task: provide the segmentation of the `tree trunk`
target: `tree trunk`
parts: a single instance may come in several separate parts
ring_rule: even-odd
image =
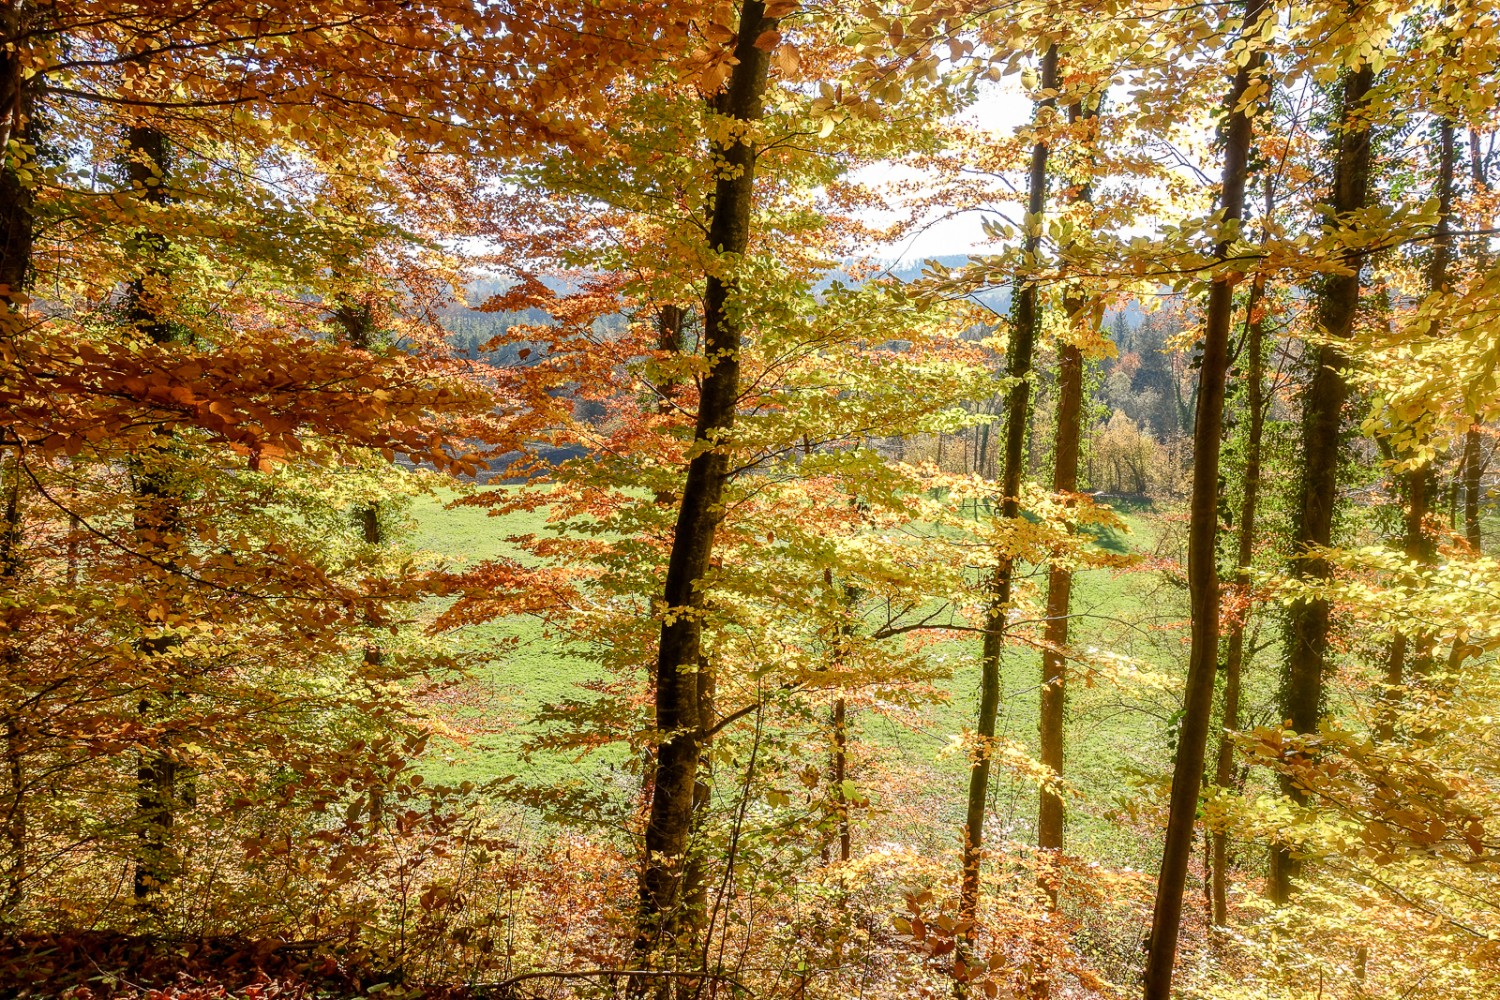
[[[1438,203],[1438,219],[1435,227],[1433,253],[1427,273],[1428,292],[1438,294],[1448,291],[1448,269],[1452,256],[1451,217],[1455,163],[1455,126],[1445,118],[1439,125],[1439,149],[1435,195]],[[1430,672],[1433,664],[1431,636],[1420,632],[1412,642],[1405,633],[1397,631],[1392,637],[1385,676],[1387,705],[1382,707],[1376,736],[1383,741],[1393,737],[1394,707],[1408,674],[1408,646],[1413,648],[1409,672],[1419,676]],[[1436,550],[1425,530],[1425,521],[1431,505],[1431,496],[1435,484],[1431,463],[1425,463],[1405,474],[1405,492],[1403,554],[1411,562],[1431,566],[1436,560]]]
[[[374,344],[375,328],[373,312],[368,303],[341,296],[332,315],[350,346],[368,352]],[[355,509],[354,519],[361,531],[362,540],[368,545],[377,546],[385,544],[384,532],[380,521],[378,502],[372,502]],[[366,663],[376,667],[383,662],[383,653],[378,644],[372,641],[366,645],[363,656]],[[375,624],[368,619],[366,624]]]
[[[975,758],[971,768],[962,845],[962,874],[959,919],[971,922],[970,940],[978,933],[972,925],[977,913],[985,816],[999,696],[999,674],[1008,605],[1011,599],[1012,559],[1002,553],[991,582],[990,602],[982,642],[980,709],[977,720]],[[1037,283],[1022,271],[1018,272],[1013,333],[1007,359],[1007,375],[1015,381],[1008,394],[1002,480],[1002,518],[1019,518],[1019,496],[1030,402],[1030,377],[1038,317]],[[1022,268],[1033,267],[1040,244],[1041,215],[1045,208],[1048,150],[1044,140],[1033,144],[1028,185],[1028,215]],[[1041,88],[1055,93],[1058,83],[1056,45],[1048,47],[1042,59]],[[1039,107],[1055,107],[1055,96],[1043,100]]]
[[[696,936],[708,910],[707,858],[700,836],[711,799],[711,763],[712,735],[707,735],[716,721],[714,701],[715,677],[707,662],[699,663],[697,683],[699,729],[706,734],[699,738],[699,759],[694,788],[693,817],[689,835],[690,840],[683,876],[683,912],[679,930],[687,937]]]
[[[837,828],[838,836],[838,859],[842,862],[848,862],[852,855],[852,840],[848,809],[849,805],[844,783],[847,778],[847,707],[845,698],[839,697],[835,701],[832,713],[833,749],[832,773],[838,810]]]
[[[988,478],[988,459],[990,435],[990,424],[987,422],[979,427],[980,434],[978,452],[978,458],[976,464],[976,472],[982,478]]]
[[[1337,489],[1342,409],[1348,395],[1342,368],[1346,360],[1338,344],[1350,337],[1359,300],[1361,257],[1350,254],[1343,262],[1351,273],[1329,276],[1318,290],[1316,307],[1319,325],[1330,340],[1312,350],[1314,369],[1303,400],[1302,441],[1303,470],[1292,537],[1293,576],[1316,583],[1328,581],[1331,571],[1327,561],[1308,552],[1330,544]],[[1287,641],[1288,661],[1281,701],[1282,717],[1298,735],[1317,732],[1322,704],[1330,623],[1330,604],[1324,599],[1299,600],[1289,608]],[[1341,110],[1342,124],[1336,163],[1332,203],[1336,220],[1365,207],[1371,156],[1370,130],[1360,115],[1375,74],[1368,63],[1345,76]],[[1271,851],[1266,893],[1274,903],[1285,903],[1299,867],[1286,845],[1276,844]],[[1284,775],[1280,786],[1299,806],[1307,800],[1304,791]]]
[[[702,382],[695,434],[698,451],[689,466],[671,546],[664,592],[664,615],[656,668],[655,723],[659,738],[640,889],[636,947],[643,956],[675,942],[681,882],[691,826],[700,753],[699,688],[702,592],[722,511],[721,496],[730,472],[726,438],[733,426],[739,390],[740,321],[726,307],[733,281],[711,273],[706,282],[703,343],[710,367]],[[748,248],[753,199],[755,150],[749,142],[736,139],[715,152],[717,181],[709,237],[711,247],[730,267]],[[723,112],[742,123],[760,120],[768,69],[768,52],[756,46],[756,40],[776,26],[759,0],[743,2],[735,57]]]
[[[169,838],[175,816],[177,768],[166,732],[153,737],[142,750],[137,772],[137,804],[138,846],[133,878],[133,893],[138,901],[148,902],[171,880],[173,865]],[[134,477],[136,499],[134,521],[137,548],[157,554],[169,562],[180,538],[181,487],[171,466],[169,445],[162,443],[139,458]],[[127,289],[127,315],[133,326],[160,346],[177,340],[177,331],[161,313],[151,285],[164,275],[161,259],[167,248],[166,236],[149,229],[135,237],[136,248],[146,262],[142,273]],[[169,165],[166,136],[158,129],[148,125],[132,125],[127,132],[125,174],[135,194],[146,204],[160,206],[169,203]],[[151,656],[162,656],[177,644],[175,639],[164,634],[140,641],[142,651]],[[149,698],[141,699],[139,713],[145,718],[154,707]]]
[[[7,787],[4,823],[6,853],[4,898],[0,903],[0,923],[8,924],[24,899],[28,872],[24,719],[20,685],[12,687],[14,701],[7,705],[4,720]],[[14,588],[20,581],[22,570],[21,456],[19,451],[9,462],[0,452],[0,481],[4,487],[3,521],[0,525],[0,589]],[[16,645],[23,611],[17,606],[7,609],[0,626],[0,678],[9,686],[21,663],[21,654]]]
[[[851,858],[852,841],[849,820],[849,803],[844,786],[847,775],[847,702],[842,695],[835,699],[830,715],[831,747],[829,773],[831,796],[835,804],[837,855],[839,861],[846,862]],[[839,590],[844,618],[834,630],[830,660],[830,670],[838,672],[846,662],[849,642],[854,633],[853,614],[861,593],[858,588],[846,583]],[[823,575],[825,585],[831,590],[836,585],[832,568],[825,567]],[[829,844],[823,850],[824,861],[830,858]]]
[[[1475,554],[1483,554],[1483,540],[1479,512],[1483,472],[1480,431],[1472,427],[1466,432],[1463,456],[1463,523],[1465,540]]]
[[[1266,404],[1264,389],[1265,367],[1265,325],[1262,310],[1266,283],[1264,272],[1257,272],[1246,300],[1247,406],[1249,421],[1237,542],[1235,585],[1241,597],[1247,599],[1254,548]],[[1246,624],[1249,616],[1248,603],[1243,613],[1234,619],[1227,644],[1221,733],[1215,768],[1215,785],[1222,790],[1233,788],[1233,735],[1238,731]],[[1216,927],[1227,926],[1227,889],[1228,833],[1221,829],[1213,832],[1211,851],[1212,866],[1211,887],[1212,920]],[[1274,215],[1274,183],[1268,175],[1266,182],[1264,217],[1267,230]]]
[[[1072,574],[1070,567],[1055,564],[1049,569],[1039,729],[1041,762],[1060,777],[1064,769],[1064,733],[1067,656],[1063,651],[1068,641]],[[1083,361],[1080,349],[1070,343],[1060,347],[1058,400],[1053,489],[1057,493],[1076,492],[1078,467]],[[1045,851],[1060,852],[1064,846],[1064,804],[1061,796],[1044,788],[1040,795],[1038,819],[1038,847]],[[1057,888],[1054,882],[1048,889],[1055,901]]]
[[[1477,428],[1472,427],[1466,432],[1462,466],[1463,524],[1465,539],[1475,554],[1482,554],[1483,543],[1479,511],[1482,486],[1481,439]],[[1478,132],[1471,129],[1469,135],[1471,177],[1476,191],[1488,186],[1484,163],[1479,151],[1480,137]]]
[[[1072,575],[1070,567],[1054,564],[1049,568],[1039,718],[1040,761],[1061,778],[1065,764],[1065,723],[1067,660],[1065,648],[1069,640]],[[1083,358],[1080,349],[1070,342],[1059,346],[1057,419],[1054,442],[1053,492],[1072,493],[1077,491],[1083,393]],[[1065,804],[1060,794],[1044,789],[1040,792],[1037,829],[1038,847],[1043,851],[1061,854],[1065,839]],[[1071,288],[1063,303],[1070,322],[1076,323],[1084,307],[1084,300]],[[1044,877],[1044,887],[1055,908],[1059,890],[1055,857]],[[1069,120],[1074,123],[1092,116],[1079,99],[1069,105]],[[1091,185],[1083,184],[1075,200],[1086,203],[1092,199]]]
[[[14,167],[7,162],[0,170],[0,340],[14,336],[13,318],[23,309],[31,279],[35,228],[33,189],[23,184]],[[17,706],[9,706],[5,720],[6,766],[10,786],[4,824],[8,858],[3,912],[7,919],[23,901],[27,874],[27,821],[25,796],[24,721]],[[17,137],[24,144],[35,138],[33,92],[23,73],[26,51],[17,44],[0,51],[0,143]],[[9,463],[0,455],[0,478],[5,486],[4,520],[0,527],[0,582],[13,587],[22,572],[20,550],[22,527],[20,502],[23,454],[19,448]],[[0,661],[6,681],[16,673],[21,654],[14,644],[19,624],[19,617],[1,622],[6,634],[0,638]],[[0,10],[0,32],[11,39],[20,36],[29,15],[19,4],[11,3]]]
[[[1144,981],[1145,1000],[1169,1000],[1182,912],[1183,894],[1198,806],[1217,664],[1219,599],[1216,547],[1220,438],[1235,274],[1219,273],[1210,287],[1203,338],[1203,351],[1194,428],[1194,462],[1190,508],[1188,556],[1188,582],[1191,610],[1191,649],[1160,875],[1155,899]],[[1228,97],[1222,186],[1223,236],[1215,251],[1221,259],[1227,256],[1244,216],[1245,187],[1252,133],[1251,117],[1238,108],[1263,60],[1256,45],[1267,0],[1248,0],[1240,42],[1250,48],[1250,56],[1237,71]]]
[[[1345,359],[1335,343],[1350,336],[1360,293],[1359,259],[1348,261],[1352,274],[1329,277],[1320,290],[1317,309],[1321,326],[1335,342],[1318,347],[1312,379],[1304,399],[1303,434],[1304,470],[1293,541],[1294,555],[1330,543],[1333,509],[1336,497],[1341,411],[1348,391],[1340,369]],[[1316,599],[1294,603],[1289,614],[1288,669],[1282,703],[1283,715],[1296,733],[1316,732],[1323,698],[1330,609],[1327,601]],[[1346,126],[1340,139],[1333,207],[1339,215],[1362,208],[1365,202],[1370,156],[1370,137],[1366,126]],[[1286,901],[1298,867],[1285,847],[1277,844],[1272,850],[1268,894],[1277,903]],[[1342,111],[1346,124],[1358,110],[1373,82],[1373,70],[1367,65],[1346,76]],[[1331,573],[1324,559],[1299,557],[1292,570],[1298,576],[1315,581],[1326,581]],[[1282,789],[1300,804],[1306,800],[1302,789],[1283,777]]]
[[[668,303],[660,307],[657,317],[658,350],[675,355],[681,355],[685,349],[684,336],[685,310],[680,306]],[[658,414],[669,414],[676,404],[682,386],[680,380],[673,379],[658,386]]]
[[[680,355],[685,351],[684,334],[685,312],[682,307],[671,303],[662,305],[657,316],[658,350],[675,355]],[[657,389],[658,394],[657,413],[663,416],[670,414],[677,405],[682,385],[680,379],[675,378],[663,382]],[[655,493],[654,502],[663,507],[676,503],[678,499],[677,491],[670,489],[660,489]],[[649,783],[652,771],[648,768],[644,777]]]

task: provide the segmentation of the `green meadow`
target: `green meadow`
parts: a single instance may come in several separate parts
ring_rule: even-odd
[[[1125,657],[1116,676],[1074,677],[1069,693],[1068,778],[1079,794],[1070,818],[1074,836],[1095,855],[1127,857],[1138,845],[1118,843],[1114,813],[1164,753],[1170,753],[1175,720],[1170,678],[1179,678],[1186,649],[1182,627],[1187,612],[1181,585],[1150,565],[1124,570],[1089,570],[1074,577],[1074,646]],[[627,780],[615,770],[622,752],[606,750],[583,756],[546,751],[525,752],[537,712],[550,703],[588,696],[582,685],[596,676],[597,668],[556,641],[533,619],[518,617],[449,632],[444,641],[474,659],[469,679],[439,711],[461,736],[442,752],[442,777],[481,783],[512,775],[534,785],[578,784],[600,790]],[[886,714],[865,710],[852,717],[853,758],[895,764],[915,775],[936,814],[958,822],[967,765],[954,741],[972,722],[977,705],[978,641],[968,640],[934,644],[928,653],[945,672],[934,698],[914,711]],[[419,498],[414,509],[413,546],[457,566],[521,553],[510,537],[544,531],[544,513],[493,515],[481,508],[449,506],[453,493]],[[999,734],[1035,751],[1041,665],[1037,650],[1014,644],[1005,650]],[[1129,530],[1102,534],[1098,544],[1113,551],[1153,556],[1171,528],[1168,518],[1147,510],[1121,512]],[[992,806],[1008,836],[1029,839],[1037,789],[1026,780],[995,781]],[[936,825],[928,835],[944,837],[947,825]],[[1031,581],[1040,589],[1046,581],[1039,575]]]

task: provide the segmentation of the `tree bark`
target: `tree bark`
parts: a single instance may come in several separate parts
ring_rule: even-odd
[[[1065,648],[1068,641],[1072,572],[1068,566],[1055,564],[1049,569],[1039,728],[1041,762],[1061,778],[1064,770],[1064,735],[1067,663]],[[1080,349],[1070,343],[1059,348],[1059,380],[1053,487],[1056,493],[1073,493],[1077,489],[1083,361]],[[1040,795],[1038,819],[1038,847],[1044,851],[1061,852],[1064,846],[1065,805],[1060,795],[1044,788]],[[1057,888],[1055,882],[1047,888],[1055,904]]]
[[[1466,432],[1463,456],[1463,524],[1465,540],[1475,554],[1483,554],[1483,541],[1479,510],[1482,493],[1483,463],[1481,449],[1481,435],[1477,428],[1472,427]]]
[[[838,860],[847,863],[852,857],[852,840],[848,809],[849,805],[844,784],[847,778],[847,706],[845,697],[837,697],[832,710],[833,756],[832,774],[839,811],[837,821]]]
[[[23,184],[15,169],[7,164],[0,168],[0,339],[14,336],[13,321],[24,307],[32,273],[35,227],[33,189]],[[11,705],[5,717],[6,770],[10,783],[4,824],[8,858],[3,912],[7,919],[23,901],[27,876],[27,816],[25,795],[24,722],[17,707]],[[25,50],[17,43],[0,50],[0,145],[16,137],[24,144],[34,140],[34,90],[24,76]],[[8,464],[0,452],[0,479],[5,483],[4,520],[0,527],[0,582],[13,587],[21,576],[22,513],[20,503],[23,456],[19,448]],[[14,642],[20,620],[8,613],[4,622],[5,636],[0,639],[0,663],[6,680],[15,674],[22,660]],[[12,2],[0,9],[0,32],[8,39],[19,37],[31,19],[30,6]]]
[[[1437,173],[1435,193],[1438,204],[1438,217],[1434,232],[1433,255],[1428,267],[1427,280],[1429,293],[1441,294],[1449,289],[1448,269],[1452,256],[1451,215],[1452,211],[1454,174],[1456,163],[1455,128],[1451,120],[1443,119],[1439,124]],[[1387,660],[1385,705],[1377,726],[1377,739],[1388,740],[1393,736],[1394,708],[1409,672],[1419,676],[1431,672],[1433,644],[1430,634],[1420,633],[1412,640],[1402,631],[1393,634]],[[1425,521],[1430,509],[1435,476],[1429,462],[1405,473],[1405,501],[1403,516],[1403,554],[1411,562],[1431,566],[1436,560],[1436,550],[1425,529]],[[1410,646],[1410,671],[1407,661]]]
[[[669,303],[661,306],[657,316],[658,350],[679,356],[685,351],[684,330],[686,311],[680,306]],[[669,414],[676,404],[681,387],[680,382],[675,379],[658,386],[658,414]]]
[[[340,297],[332,313],[332,318],[343,333],[347,344],[359,350],[369,351],[374,344],[375,332],[374,314],[368,302],[360,302],[348,297]],[[362,540],[368,545],[375,546],[383,545],[386,541],[379,515],[379,503],[373,501],[356,509],[354,515],[355,524],[360,528]],[[383,653],[378,644],[372,641],[367,644],[363,653],[364,661],[374,667],[383,663]],[[367,618],[367,624],[375,623]]]
[[[1479,513],[1483,474],[1480,433],[1476,427],[1472,427],[1466,432],[1462,468],[1463,520],[1464,536],[1474,554],[1483,554],[1483,541]],[[1484,162],[1480,154],[1480,137],[1477,131],[1471,129],[1469,135],[1471,177],[1476,191],[1488,186]]]
[[[1033,267],[1040,244],[1041,215],[1045,208],[1048,148],[1044,140],[1033,144],[1028,183],[1027,232],[1023,245],[1023,260],[1016,281],[1015,319],[1007,360],[1007,374],[1014,382],[1008,393],[1002,479],[1002,518],[1014,519],[1020,516],[1019,497],[1030,404],[1030,376],[1039,316],[1036,281],[1023,273],[1025,268]],[[975,734],[977,743],[971,768],[962,845],[962,874],[959,917],[971,924],[968,934],[971,941],[978,931],[974,925],[978,904],[985,816],[999,698],[1001,653],[1012,586],[1012,558],[1002,553],[991,580],[989,605],[982,642],[980,705]],[[1041,88],[1055,93],[1058,85],[1058,51],[1054,44],[1045,51],[1041,66]],[[1038,107],[1056,107],[1056,97],[1047,97]]]
[[[684,334],[685,312],[682,307],[670,303],[662,305],[657,315],[657,326],[658,350],[675,355],[681,355],[685,349]],[[674,378],[658,386],[657,414],[664,416],[670,414],[677,405],[682,386],[681,380]],[[671,489],[661,489],[656,492],[654,499],[659,506],[666,507],[676,502],[678,498],[676,491]],[[646,769],[645,780],[650,782],[650,769]]]
[[[28,869],[24,719],[20,686],[15,686],[15,701],[7,705],[4,719],[7,787],[4,823],[6,853],[4,898],[0,903],[0,923],[8,923],[25,898]],[[4,487],[3,519],[0,523],[0,589],[12,589],[19,583],[24,568],[21,553],[23,530],[21,503],[21,456],[19,452],[8,462],[0,452],[0,481]],[[21,663],[21,654],[16,644],[23,611],[19,606],[7,610],[0,624],[0,678],[9,686]]]
[[[711,775],[712,736],[707,734],[716,722],[714,698],[715,692],[715,676],[707,662],[699,663],[697,675],[698,718],[700,731],[705,733],[699,740],[698,770],[695,776],[692,823],[689,834],[689,843],[683,878],[683,911],[679,931],[687,938],[694,937],[699,933],[708,910],[708,861],[700,835],[706,818],[712,792]]]
[[[1332,573],[1327,561],[1313,553],[1331,542],[1333,514],[1337,495],[1342,409],[1347,397],[1347,385],[1341,369],[1347,360],[1338,344],[1351,336],[1360,294],[1361,257],[1350,255],[1342,262],[1350,273],[1329,276],[1318,290],[1316,307],[1319,325],[1329,341],[1312,349],[1314,369],[1304,397],[1301,441],[1303,466],[1292,541],[1293,576],[1316,583],[1326,582]],[[1293,603],[1288,614],[1288,663],[1281,700],[1282,718],[1298,734],[1316,733],[1322,707],[1330,622],[1330,602],[1316,598]],[[1332,206],[1338,219],[1365,207],[1371,156],[1370,131],[1360,115],[1374,79],[1373,68],[1368,63],[1345,76]],[[1267,885],[1268,897],[1277,904],[1286,902],[1299,865],[1284,844],[1272,847]],[[1284,775],[1280,787],[1299,805],[1306,802],[1305,791]]]
[[[7,166],[0,170],[0,304],[14,305],[30,284],[35,230],[33,189],[22,183],[14,168]],[[35,90],[24,74],[27,54],[23,42],[0,47],[0,149],[13,138],[31,145],[36,140]],[[35,16],[30,4],[11,2],[0,7],[0,34],[7,40],[18,38],[32,26]]]
[[[1264,389],[1265,369],[1265,322],[1261,313],[1266,284],[1264,272],[1257,272],[1246,300],[1247,404],[1249,419],[1237,541],[1235,586],[1242,598],[1248,595],[1255,538],[1266,405]],[[1233,621],[1227,643],[1221,732],[1215,768],[1215,785],[1222,790],[1233,788],[1233,736],[1241,726],[1239,721],[1245,636],[1249,607]],[[1228,833],[1221,829],[1213,832],[1211,847],[1212,855],[1211,898],[1213,924],[1219,927],[1227,926],[1227,893]],[[1266,181],[1264,216],[1267,228],[1274,213],[1274,185],[1269,176]]]
[[[1039,718],[1040,761],[1061,778],[1065,764],[1065,724],[1067,661],[1065,650],[1069,639],[1072,575],[1071,568],[1055,563],[1049,567]],[[1077,491],[1083,393],[1083,358],[1080,349],[1070,342],[1059,346],[1057,421],[1054,442],[1053,492],[1072,493]],[[1065,843],[1065,805],[1061,795],[1043,788],[1039,797],[1037,837],[1040,850],[1060,855]],[[1044,874],[1044,887],[1054,908],[1059,894],[1056,858]],[[1076,322],[1085,304],[1074,288],[1065,295],[1064,307],[1070,322]],[[1069,105],[1069,120],[1074,123],[1092,115],[1079,99]],[[1086,203],[1092,199],[1091,185],[1083,183],[1075,200]]]
[[[732,430],[739,391],[740,321],[726,307],[734,282],[716,271],[707,276],[704,316],[704,343],[709,369],[702,382],[695,434],[695,455],[690,462],[672,540],[664,592],[664,615],[656,668],[655,721],[659,738],[640,889],[636,949],[644,956],[674,943],[681,901],[680,890],[692,819],[701,743],[700,689],[702,590],[722,513],[721,496],[729,475],[728,433]],[[747,141],[738,138],[715,152],[717,181],[709,235],[710,245],[728,267],[748,249],[754,188],[755,148]],[[742,6],[735,54],[738,62],[731,73],[723,113],[743,123],[762,117],[769,56],[755,41],[776,26],[759,0],[746,0]]]
[[[1191,612],[1191,651],[1163,851],[1143,982],[1145,1000],[1169,1000],[1182,914],[1183,895],[1198,806],[1217,665],[1219,630],[1219,593],[1216,548],[1220,438],[1235,274],[1220,272],[1210,286],[1203,338],[1203,351],[1194,428],[1194,464],[1190,503],[1188,578]],[[1267,0],[1248,0],[1239,45],[1250,48],[1249,56],[1236,72],[1228,98],[1221,202],[1223,233],[1215,255],[1226,259],[1242,222],[1252,127],[1251,116],[1238,108],[1263,60],[1258,48],[1260,23],[1268,8]]]
[[[154,736],[142,750],[137,772],[137,807],[138,845],[133,877],[133,890],[136,900],[149,903],[172,878],[174,865],[169,840],[175,816],[177,769],[168,734]],[[150,450],[137,461],[134,477],[136,499],[133,525],[139,550],[157,553],[170,562],[172,552],[180,542],[181,487],[170,461],[167,443]],[[143,272],[127,289],[127,315],[132,325],[158,345],[176,341],[178,332],[160,310],[151,284],[165,275],[161,259],[167,248],[165,235],[149,229],[135,237],[137,248],[145,262]],[[153,206],[168,204],[169,157],[166,136],[154,126],[137,124],[127,129],[125,175],[136,197]],[[138,645],[149,656],[162,656],[178,643],[168,634],[143,639]],[[146,717],[153,708],[150,698],[141,698],[139,713]]]

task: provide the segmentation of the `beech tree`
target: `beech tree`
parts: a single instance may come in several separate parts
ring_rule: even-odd
[[[1292,537],[1295,577],[1327,581],[1332,570],[1316,551],[1331,544],[1338,478],[1344,407],[1348,389],[1342,369],[1346,363],[1339,345],[1351,336],[1360,294],[1360,258],[1352,254],[1341,261],[1343,273],[1329,275],[1318,288],[1317,321],[1324,337],[1311,352],[1309,380],[1302,399],[1302,462],[1296,518]],[[1293,603],[1288,619],[1287,672],[1281,703],[1283,715],[1294,733],[1316,733],[1323,708],[1331,607],[1328,601],[1314,598]],[[1374,68],[1367,63],[1353,68],[1343,80],[1332,193],[1333,224],[1365,207],[1371,159],[1370,132],[1362,107],[1374,82]],[[1273,901],[1286,902],[1297,870],[1295,859],[1284,845],[1273,848],[1267,890]],[[1296,801],[1305,801],[1304,791],[1285,781],[1282,789]]]
[[[1210,283],[1204,325],[1197,411],[1194,428],[1194,459],[1188,546],[1188,583],[1191,605],[1192,642],[1181,728],[1178,739],[1161,872],[1158,880],[1145,975],[1145,996],[1150,1000],[1169,999],[1181,921],[1183,889],[1195,826],[1218,656],[1220,598],[1216,551],[1218,524],[1219,460],[1226,374],[1229,366],[1229,332],[1233,303],[1233,272],[1226,268]],[[1214,253],[1222,268],[1243,236],[1244,202],[1256,99],[1251,88],[1262,61],[1258,41],[1269,6],[1252,0],[1245,9],[1235,62],[1239,65],[1225,103],[1227,113],[1221,196],[1220,238]]]

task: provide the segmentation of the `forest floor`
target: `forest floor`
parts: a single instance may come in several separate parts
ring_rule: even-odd
[[[1105,862],[1140,863],[1142,846],[1117,818],[1145,782],[1155,780],[1175,732],[1175,694],[1163,677],[1179,677],[1186,652],[1186,601],[1181,585],[1151,559],[1172,546],[1173,515],[1149,510],[1122,512],[1129,532],[1100,540],[1105,546],[1141,555],[1140,565],[1124,570],[1092,570],[1077,574],[1074,592],[1074,645],[1133,658],[1116,677],[1073,683],[1069,695],[1068,778],[1079,794],[1069,820],[1078,852]],[[461,736],[445,752],[437,777],[481,783],[511,774],[528,783],[626,790],[635,778],[621,768],[621,751],[577,755],[544,751],[524,752],[537,711],[564,698],[588,698],[584,684],[597,676],[597,667],[564,648],[533,619],[515,618],[453,632],[448,638],[458,652],[476,654],[476,666],[460,694],[437,710]],[[930,699],[913,710],[882,712],[863,707],[851,715],[852,776],[859,781],[861,766],[903,775],[902,787],[916,789],[920,800],[899,805],[925,822],[903,825],[910,835],[930,837],[934,848],[946,845],[957,822],[967,767],[963,754],[954,752],[957,736],[971,723],[977,704],[978,641],[935,643],[927,652],[945,670]],[[447,507],[448,494],[418,499],[412,545],[456,565],[521,553],[510,536],[543,531],[545,516],[536,512],[492,517],[477,507]],[[1040,654],[1019,644],[1005,651],[999,735],[1036,752]],[[1007,839],[1030,841],[1036,789],[1026,780],[1008,777],[996,782],[992,808]],[[1248,706],[1253,722],[1259,704],[1269,705],[1271,691],[1257,691],[1253,679]]]

